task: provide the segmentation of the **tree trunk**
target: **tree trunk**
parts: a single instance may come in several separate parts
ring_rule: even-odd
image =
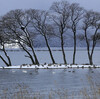
[[[50,47],[48,43],[48,41],[46,37],[47,36],[44,36],[46,43],[46,44],[48,48],[51,59],[53,64],[55,64],[55,61],[52,54]]]
[[[22,29],[24,32],[26,36],[28,41],[29,41],[29,45],[31,46],[29,46],[32,50],[33,55],[35,59],[35,64],[39,64],[39,62],[36,55],[33,47],[32,42],[30,39],[30,35],[27,30],[26,28],[26,32],[24,28],[24,30]]]
[[[25,49],[21,43],[19,43],[20,45],[23,49],[29,56],[29,57],[31,60],[32,64],[35,64],[35,62],[32,56],[27,49]]]
[[[85,28],[85,37],[87,46],[87,50],[89,62],[90,66],[92,63],[92,59],[90,54],[90,50],[89,46],[90,48],[87,36],[87,32]]]
[[[93,65],[93,57],[94,49],[96,45],[96,35],[99,28],[96,28],[95,33],[93,37],[93,43],[92,47],[91,54],[90,64]]]
[[[10,58],[7,54],[3,43],[2,45],[3,49],[2,49],[8,61],[8,63],[0,54],[0,57],[2,60],[6,65],[7,66],[11,66],[12,65],[11,62]]]
[[[11,62],[10,58],[7,54],[4,46],[3,44],[3,51],[8,60],[8,65],[6,66],[11,66],[12,65]]]
[[[39,62],[36,55],[33,47],[32,48],[32,44],[31,46],[32,52],[34,56],[35,60],[35,64],[39,64]]]
[[[12,66],[12,64],[9,56],[7,56],[9,64],[9,66]]]
[[[96,45],[95,39],[94,41],[93,39],[93,44],[90,57],[91,57],[90,61],[90,65],[93,65],[93,57],[94,49]]]
[[[74,47],[73,58],[73,64],[75,64],[75,60],[76,52],[76,33],[74,33]]]
[[[93,65],[92,55],[91,57],[90,55],[89,61],[90,65]]]
[[[64,50],[64,44],[63,37],[63,33],[61,33],[61,47],[63,56],[64,64],[67,64],[66,57]]]
[[[85,35],[87,46],[87,48],[89,60],[90,65],[93,65],[93,57],[94,49],[96,45],[96,38],[95,37],[99,28],[96,28],[95,33],[93,39],[93,43],[91,51],[91,54],[90,51],[89,46],[90,48],[87,36],[87,29],[85,29]]]
[[[10,66],[2,56],[0,54],[0,57],[2,60],[6,65],[7,66],[9,67]]]

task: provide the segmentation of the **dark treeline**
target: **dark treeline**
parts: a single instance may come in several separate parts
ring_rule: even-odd
[[[98,12],[92,11],[88,11],[81,7],[80,6],[79,4],[75,3],[70,4],[70,3],[66,1],[62,1],[60,2],[54,2],[50,8],[49,11],[45,11],[41,10],[33,9],[24,10],[20,9],[12,10],[5,15],[1,17],[0,18],[0,50],[2,50],[3,51],[6,58],[6,59],[2,56],[0,55],[1,60],[8,66],[10,66],[12,65],[11,60],[7,53],[5,49],[5,44],[17,43],[20,47],[22,49],[28,54],[25,57],[31,58],[30,59],[33,65],[34,64],[39,64],[39,61],[35,52],[34,47],[35,43],[34,41],[37,37],[41,35],[41,36],[44,40],[47,47],[53,64],[55,64],[56,63],[51,49],[49,44],[51,39],[53,39],[58,38],[60,43],[59,44],[61,47],[63,58],[64,64],[67,64],[67,61],[64,49],[65,39],[69,38],[73,38],[74,49],[73,54],[73,59],[72,64],[76,64],[75,62],[76,50],[77,44],[77,40],[82,41],[80,40],[84,40],[86,43],[89,62],[90,65],[93,65],[93,55],[96,44],[99,42],[100,38],[100,13]],[[31,49],[32,51],[32,53],[28,50]]]

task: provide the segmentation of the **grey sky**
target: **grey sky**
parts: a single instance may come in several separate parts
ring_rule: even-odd
[[[49,9],[49,8],[54,1],[62,1],[60,0],[0,0],[0,15],[6,14],[7,12],[13,9],[21,9],[19,8],[24,9],[32,8],[39,9]],[[70,2],[70,3],[74,2],[78,3],[86,9],[93,9],[95,11],[99,11],[100,13],[100,0],[66,0]]]

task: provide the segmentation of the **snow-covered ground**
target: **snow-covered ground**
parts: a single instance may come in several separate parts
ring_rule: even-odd
[[[74,68],[100,68],[100,66],[98,65],[71,65],[57,64],[41,64],[39,65],[23,65],[15,66],[5,67],[7,66],[3,67],[0,67],[0,69],[61,69]]]

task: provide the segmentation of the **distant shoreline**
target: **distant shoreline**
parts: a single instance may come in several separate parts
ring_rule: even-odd
[[[17,48],[6,48],[6,51],[25,51],[23,49]],[[35,48],[35,51],[48,51],[47,47],[41,47],[39,48]],[[87,48],[85,47],[77,47],[77,51],[87,51]],[[60,47],[51,47],[51,50],[54,51],[62,51]],[[64,47],[65,51],[73,51],[73,47],[65,47],[65,49]],[[100,51],[100,47],[96,47],[95,50],[96,51]],[[29,51],[31,51],[30,48]],[[0,51],[2,51],[1,49]]]

